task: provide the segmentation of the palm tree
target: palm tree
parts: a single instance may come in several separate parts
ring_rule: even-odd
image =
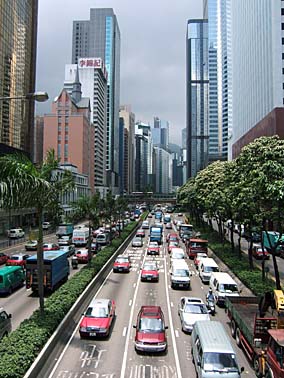
[[[91,243],[92,237],[91,233],[93,228],[97,228],[99,225],[99,215],[101,207],[100,195],[98,191],[95,195],[81,197],[75,202],[73,204],[74,216],[80,218],[87,218],[89,222],[89,231],[88,248],[89,260],[91,255]]]
[[[57,201],[60,194],[73,187],[74,183],[71,171],[64,171],[63,175],[55,172],[59,165],[59,160],[55,158],[54,150],[49,150],[42,164],[37,167],[24,155],[18,154],[11,154],[0,157],[0,206],[1,208],[4,204],[13,208],[36,207],[38,222],[38,247],[37,251],[38,271],[38,288],[40,309],[40,313],[44,314],[44,296],[43,273],[43,232],[42,225],[44,210],[53,203]]]

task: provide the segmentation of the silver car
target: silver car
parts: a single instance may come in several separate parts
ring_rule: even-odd
[[[132,247],[142,247],[143,245],[143,241],[141,237],[137,237],[136,235],[132,241]]]
[[[191,333],[194,325],[196,321],[205,320],[210,320],[210,318],[208,310],[202,299],[193,297],[182,297],[179,304],[178,309],[178,313],[180,318],[182,329],[185,332]]]

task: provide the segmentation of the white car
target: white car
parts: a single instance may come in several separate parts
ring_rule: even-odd
[[[194,325],[196,321],[205,320],[210,320],[209,312],[207,308],[202,299],[194,297],[181,297],[178,307],[178,313],[180,318],[182,331],[191,333]]]
[[[141,237],[135,236],[133,240],[132,241],[132,247],[142,247],[143,245],[143,241]]]
[[[43,222],[42,224],[42,228],[45,230],[49,229],[51,225],[50,222]]]
[[[15,229],[10,229],[8,232],[8,237],[12,239],[21,238],[25,236],[25,233],[23,229],[19,228],[13,228]]]

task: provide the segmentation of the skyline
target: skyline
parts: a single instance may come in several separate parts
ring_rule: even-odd
[[[191,18],[202,18],[202,0],[197,5],[195,0],[181,0],[173,9],[170,2],[158,0],[154,4],[147,0],[140,4],[135,4],[135,12],[129,12],[132,4],[129,0],[98,0],[94,1],[86,0],[80,3],[80,8],[74,0],[68,1],[68,8],[64,8],[65,0],[41,0],[39,4],[37,67],[37,77],[36,86],[37,90],[44,90],[49,93],[49,102],[37,106],[37,114],[42,115],[51,111],[51,103],[63,88],[65,64],[71,63],[73,21],[89,19],[90,8],[112,8],[117,17],[121,35],[121,55],[120,104],[130,104],[137,120],[152,124],[155,116],[170,122],[170,142],[181,145],[181,131],[185,126],[185,66],[186,30],[187,20]],[[50,28],[50,19],[52,18],[54,27]],[[151,8],[151,18],[147,17]],[[172,46],[170,53],[167,46]],[[165,22],[159,22],[160,18]]]

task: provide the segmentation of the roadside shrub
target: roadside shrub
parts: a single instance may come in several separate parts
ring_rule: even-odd
[[[34,311],[30,318],[23,321],[18,328],[0,342],[0,378],[21,378],[29,368],[43,347],[83,291],[93,278],[100,270],[126,238],[137,225],[137,222],[132,222],[124,228],[123,237],[115,239],[115,243],[101,250],[90,262],[45,300],[45,311],[44,316],[41,316],[39,310]]]

